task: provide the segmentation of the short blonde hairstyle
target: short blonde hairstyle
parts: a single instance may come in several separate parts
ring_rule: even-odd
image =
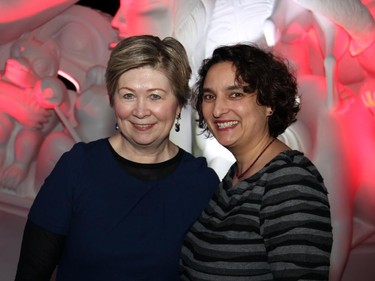
[[[189,82],[191,75],[191,70],[186,52],[182,44],[177,40],[171,37],[167,37],[162,40],[158,37],[150,35],[140,35],[126,38],[119,42],[112,51],[108,62],[105,76],[108,93],[111,106],[113,106],[114,96],[118,88],[118,82],[121,75],[127,71],[140,67],[149,66],[161,71],[164,73],[170,82],[174,93],[181,107],[185,106],[189,100],[191,95],[191,91],[189,86]]]

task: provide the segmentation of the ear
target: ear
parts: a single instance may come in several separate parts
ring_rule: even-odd
[[[181,115],[182,111],[182,106],[180,105],[178,105],[176,109],[176,115],[175,113],[176,117],[179,115]]]
[[[273,113],[273,109],[269,106],[267,106],[266,109],[266,116],[268,117],[272,115]]]

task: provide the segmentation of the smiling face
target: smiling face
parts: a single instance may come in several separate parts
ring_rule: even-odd
[[[248,145],[255,144],[264,137],[268,135],[267,113],[271,108],[258,105],[256,101],[256,93],[247,93],[244,91],[245,83],[241,84],[235,80],[235,68],[231,62],[222,62],[212,66],[208,71],[204,81],[202,110],[204,118],[210,130],[217,140],[221,144],[227,148],[233,153],[243,151]]]
[[[127,145],[131,145],[134,149],[147,148],[163,149],[164,145],[169,142],[169,134],[176,117],[181,110],[176,97],[173,92],[172,87],[168,79],[162,71],[149,67],[142,67],[127,71],[120,76],[118,85],[118,89],[114,97],[114,109],[117,122],[122,135]]]

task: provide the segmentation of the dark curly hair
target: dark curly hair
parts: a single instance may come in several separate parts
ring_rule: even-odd
[[[236,70],[236,81],[240,83],[249,83],[246,92],[251,93],[256,92],[257,96],[257,104],[272,107],[273,113],[268,119],[269,131],[270,136],[276,137],[283,133],[287,127],[296,121],[296,116],[300,108],[299,102],[297,101],[298,95],[297,81],[290,68],[288,62],[280,57],[275,56],[272,52],[261,48],[256,45],[246,44],[235,44],[237,45],[217,47],[214,51],[212,57],[204,60],[198,72],[199,76],[197,81],[193,89],[193,104],[198,113],[198,124],[209,137],[211,134],[203,117],[202,109],[203,95],[203,86],[207,73],[212,66],[218,63],[225,62],[232,62]]]

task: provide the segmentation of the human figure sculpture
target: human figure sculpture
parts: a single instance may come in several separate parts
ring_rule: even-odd
[[[21,174],[16,172],[17,165],[24,165],[21,163],[17,163],[17,155],[14,154],[14,146],[19,146],[13,143],[15,134],[17,135],[23,126],[37,131],[41,129],[44,123],[48,120],[49,114],[46,110],[39,106],[37,102],[31,97],[31,89],[26,89],[20,88],[14,84],[6,81],[4,75],[0,81],[0,167],[0,187],[11,190],[15,188],[15,183],[25,177],[25,168],[21,167],[18,169],[22,170]],[[18,157],[25,157],[25,155],[18,155]],[[18,135],[18,141],[20,141],[20,135]],[[8,166],[10,162],[14,166]],[[33,157],[29,155],[28,158]],[[14,61],[9,62],[13,63]]]
[[[157,34],[162,37],[170,36],[173,32],[173,6],[174,0],[159,0],[155,1],[145,0],[120,0],[120,6],[112,21],[112,26],[118,31],[118,35],[120,38],[124,38],[136,35],[147,34]]]
[[[4,100],[10,105],[18,104],[19,109],[15,106],[9,106],[4,110],[4,103],[0,106],[1,116],[1,126],[6,128],[1,130],[0,138],[1,144],[0,163],[3,169],[2,178],[6,188],[1,191],[14,193],[13,189],[17,186],[17,195],[24,197],[34,197],[38,187],[34,186],[35,181],[41,182],[41,166],[48,171],[55,162],[48,162],[49,157],[41,161],[39,147],[44,149],[44,155],[61,155],[69,146],[63,139],[76,142],[84,138],[79,136],[74,104],[79,92],[86,88],[85,82],[89,80],[86,76],[89,69],[95,65],[101,66],[105,65],[109,56],[109,45],[115,37],[115,32],[110,25],[110,17],[86,7],[73,6],[72,1],[59,1],[66,4],[56,5],[54,9],[48,10],[49,4],[46,4],[47,14],[53,11],[57,13],[50,19],[44,21],[42,16],[37,19],[38,27],[31,30],[25,29],[21,41],[30,38],[42,46],[53,45],[48,41],[53,41],[59,50],[58,56],[51,58],[45,66],[49,63],[53,65],[53,75],[47,77],[42,74],[36,77],[16,79],[17,83],[36,83],[33,87],[11,84],[8,77],[6,82],[4,76],[9,76],[13,73],[4,74],[1,86],[7,94],[2,94],[0,99]],[[29,152],[33,154],[27,158],[32,161],[21,161],[22,165],[28,165],[26,177],[22,180],[21,175],[15,182],[8,179],[15,179],[11,172],[10,165],[13,159],[10,155],[17,143],[25,142],[29,137],[22,134],[17,138],[18,131],[26,125],[34,127],[37,132],[42,129],[43,133],[41,137],[34,137],[36,148],[20,154],[24,159]],[[26,103],[27,99],[23,98],[25,105],[22,110],[21,104],[10,97],[22,91],[24,96],[27,91],[35,92],[32,95],[39,96],[40,100],[28,99],[33,102],[33,107]],[[11,49],[15,42],[8,42],[0,47],[3,54],[14,53],[15,48]],[[72,82],[75,88],[67,90],[57,77],[62,77],[66,80]],[[11,24],[21,36],[21,26],[15,16]],[[57,123],[49,129],[43,128],[44,123],[51,120],[51,115]],[[62,131],[61,140],[56,139],[47,146],[45,141],[51,140],[50,133],[56,137]],[[18,63],[14,69],[24,68],[28,65],[24,58],[18,58],[23,63]],[[58,100],[48,100],[49,94],[55,98],[64,97],[64,102],[60,104]],[[40,10],[29,11],[32,15],[40,15],[44,14],[40,5]],[[10,115],[8,111],[13,110],[13,114],[19,119],[15,122],[13,117],[7,118],[2,115]],[[96,131],[91,125],[92,135],[104,131],[101,129]],[[112,122],[108,127],[107,131],[114,129]],[[10,58],[5,64],[12,66]],[[28,91],[20,90],[24,86]],[[43,68],[43,63],[37,67]],[[103,107],[101,112],[107,112]],[[12,172],[19,175],[21,172]],[[24,113],[19,113],[24,109]],[[91,133],[86,131],[86,135]],[[49,146],[49,151],[45,150]]]
[[[19,148],[15,155],[6,155],[6,151],[13,151],[14,146],[23,148],[22,139],[27,136],[25,131],[18,132],[20,127],[25,126],[39,130],[48,118],[49,112],[38,105],[30,93],[32,84],[38,79],[31,75],[27,77],[23,75],[30,69],[27,67],[28,62],[21,58],[17,59],[2,57],[5,73],[3,73],[0,83],[1,92],[0,99],[2,100],[0,111],[1,118],[0,149],[1,185],[6,188],[14,189],[25,176],[25,171],[28,167],[35,151],[31,150],[23,151]],[[38,0],[32,1],[12,1],[0,0],[0,8],[1,14],[0,25],[1,35],[0,42],[3,54],[11,53],[10,46],[14,45],[14,41],[26,33],[32,30],[51,19],[78,1],[75,0],[62,0],[42,1]],[[4,164],[14,160],[13,164],[4,170]],[[37,140],[39,138],[34,135],[31,139]],[[15,140],[12,135],[19,134]]]
[[[38,101],[43,93],[38,91],[38,84],[39,80],[47,77],[56,79],[55,84],[62,88],[61,82],[56,78],[59,58],[59,50],[57,45],[52,41],[42,43],[32,38],[17,40],[12,47],[11,56],[7,64],[4,75],[4,80],[14,86],[8,93],[1,93],[12,99],[12,103],[19,107],[25,108],[25,110],[14,111],[10,104],[4,105],[4,112],[10,116],[9,120],[32,119],[34,114],[40,112],[45,113],[40,118],[36,124],[40,126],[31,126],[24,123],[15,134],[13,148],[8,152],[14,154],[9,157],[12,160],[3,168],[1,176],[1,185],[8,189],[16,190],[20,183],[25,179],[36,156],[36,154],[43,139],[56,125],[58,121],[56,116],[53,112],[43,109],[41,105]],[[9,137],[15,124],[13,124],[7,128],[3,127],[3,131]],[[21,100],[19,94],[26,98]]]

